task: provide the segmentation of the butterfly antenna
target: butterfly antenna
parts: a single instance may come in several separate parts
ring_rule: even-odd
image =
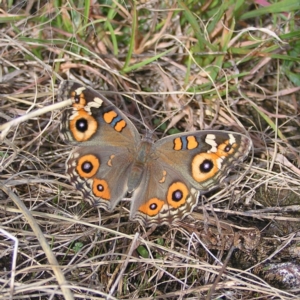
[[[176,116],[179,112],[179,114],[184,111],[187,106],[188,106],[190,102],[194,100],[195,94],[192,94],[192,97],[190,97],[187,99],[180,97],[178,97],[176,101],[177,105],[177,107],[173,107],[176,109],[170,109],[167,111],[161,113],[165,113],[166,115],[163,120],[161,120],[160,124],[156,126],[157,127],[153,130],[155,131],[164,124],[171,120],[166,126],[164,133],[165,133],[177,123],[176,119],[179,120]],[[172,122],[172,121],[175,116],[176,120],[175,118],[176,123]]]
[[[136,96],[134,93],[132,98],[135,100],[135,101],[138,112],[139,112],[140,118],[139,122],[145,127],[146,131],[145,137],[151,137],[153,134],[155,130],[151,130],[147,123],[146,122],[144,117],[141,111],[140,106],[139,107],[140,102],[137,98],[136,100]]]

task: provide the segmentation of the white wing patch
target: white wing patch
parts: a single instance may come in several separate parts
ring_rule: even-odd
[[[217,151],[217,147],[218,145],[215,140],[216,136],[213,134],[207,134],[206,139],[205,137],[205,142],[212,147],[208,152],[209,153],[213,153],[211,152],[216,153]]]

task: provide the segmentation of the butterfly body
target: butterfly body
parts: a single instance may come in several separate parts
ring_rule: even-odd
[[[91,89],[71,81],[66,81],[61,84],[58,95],[59,100],[72,98],[72,106],[63,112],[62,117],[61,130],[63,139],[67,142],[77,146],[71,153],[66,163],[67,172],[71,182],[91,204],[102,207],[111,211],[129,191],[131,195],[130,219],[138,220],[144,225],[172,223],[183,218],[187,214],[197,205],[199,193],[207,191],[216,186],[225,178],[231,168],[243,160],[247,155],[251,147],[251,142],[249,138],[237,133],[221,131],[200,131],[178,134],[166,137],[155,142],[149,134],[142,138],[133,124],[121,111],[102,95]]]

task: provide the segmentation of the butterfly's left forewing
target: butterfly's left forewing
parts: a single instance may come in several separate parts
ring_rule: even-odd
[[[71,144],[81,146],[90,146],[95,145],[99,146],[108,144],[112,146],[121,147],[131,147],[135,141],[137,144],[140,140],[140,136],[136,128],[128,118],[111,102],[101,94],[90,88],[73,81],[63,81],[60,86],[58,92],[58,101],[71,99],[72,105],[63,111],[61,121],[61,135],[64,141]]]

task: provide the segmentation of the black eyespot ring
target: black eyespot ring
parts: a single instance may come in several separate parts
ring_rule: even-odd
[[[213,169],[214,165],[213,161],[208,159],[205,159],[200,165],[199,167],[201,172],[204,173],[208,173]]]

